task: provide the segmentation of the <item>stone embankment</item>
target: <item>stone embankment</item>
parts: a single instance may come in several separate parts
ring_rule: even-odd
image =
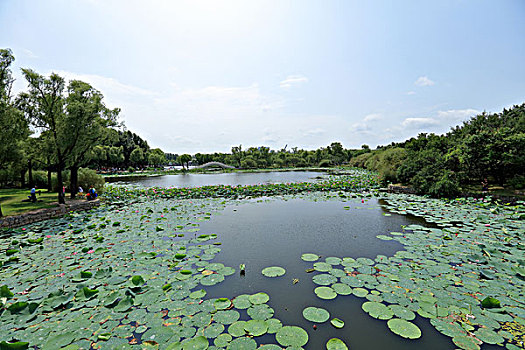
[[[92,209],[100,205],[100,201],[98,199],[93,201],[76,201],[71,203],[59,205],[55,207],[41,209],[29,212],[19,215],[0,218],[0,228],[10,228],[17,227],[41,221],[62,216],[72,211],[83,211]]]

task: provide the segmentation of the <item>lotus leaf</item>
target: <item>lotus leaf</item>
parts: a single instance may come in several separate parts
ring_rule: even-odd
[[[268,294],[261,292],[254,294],[249,296],[249,300],[253,305],[263,304],[269,301],[269,297]]]
[[[305,345],[308,341],[308,333],[303,329],[299,327],[295,326],[283,326],[276,334],[276,339],[279,344],[286,347],[292,346],[293,347],[301,347]]]
[[[262,274],[267,277],[278,277],[284,275],[286,271],[285,270],[284,268],[276,266],[272,266],[274,267],[267,267],[262,270]]]
[[[249,333],[252,336],[260,336],[264,334],[268,331],[268,325],[266,321],[260,320],[250,320],[245,323],[244,327],[245,331]]]
[[[416,339],[421,337],[421,330],[414,324],[408,321],[401,319],[394,318],[389,320],[387,324],[390,330],[394,333],[404,338],[412,339]]]
[[[246,334],[245,327],[246,321],[239,321],[232,323],[228,328],[228,332],[231,336],[236,337],[240,337],[245,335]]]
[[[185,350],[204,350],[208,349],[209,345],[209,343],[207,339],[203,336],[199,336],[191,339],[185,340],[182,343],[182,349]]]
[[[308,307],[304,309],[302,313],[304,318],[308,320],[309,321],[316,323],[323,323],[327,321],[329,319],[330,315],[328,311],[322,308],[314,307]]]
[[[228,343],[227,350],[254,350],[257,348],[257,344],[255,340],[251,338],[243,337],[232,340],[229,344]]]
[[[345,323],[344,322],[344,321],[338,318],[335,318],[330,321],[330,323],[336,328],[343,328]]]
[[[346,344],[341,340],[337,338],[330,338],[326,344],[326,349],[329,350],[348,350],[348,348]]]
[[[262,304],[258,305],[254,305],[249,308],[248,308],[247,312],[249,316],[253,319],[258,320],[265,320],[269,319],[273,316],[274,312],[272,308],[265,304]]]
[[[479,350],[481,342],[475,338],[467,336],[459,335],[461,336],[457,336],[452,339],[453,343],[461,349],[468,350]]]
[[[337,282],[337,277],[335,277],[329,274],[319,274],[312,277],[313,282],[319,285],[322,285],[327,286],[333,284]]]
[[[383,320],[388,320],[392,318],[394,314],[392,310],[390,309],[385,305],[381,303],[373,302],[368,302],[370,301],[363,303],[362,308],[364,311],[368,313],[371,317]]]
[[[302,253],[301,259],[305,261],[311,262],[316,261],[319,259],[319,256],[315,254],[307,253],[303,254]]]
[[[318,287],[314,289],[314,292],[319,298],[328,300],[329,299],[334,299],[337,295],[337,293],[331,287],[327,287],[323,286],[322,287]]]
[[[213,321],[226,325],[231,324],[239,320],[240,316],[239,312],[235,310],[220,310],[222,311],[217,311],[213,317]]]

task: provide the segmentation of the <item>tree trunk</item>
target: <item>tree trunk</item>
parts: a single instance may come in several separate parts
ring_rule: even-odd
[[[61,204],[65,204],[65,194],[63,191],[63,187],[62,168],[60,161],[59,164],[57,166],[57,172],[58,192],[58,203]]]
[[[4,216],[3,215],[1,207],[1,203],[0,205],[0,217]]]
[[[52,173],[51,170],[51,166],[50,165],[47,169],[47,188],[50,193],[52,190],[52,184],[51,177]]]
[[[30,158],[28,161],[28,177],[29,187],[33,188],[34,186],[33,176],[32,167],[32,161]]]
[[[21,170],[20,176],[21,188],[24,188],[25,186],[25,176],[26,170],[24,169],[25,170]]]
[[[74,166],[73,166],[71,167],[70,168],[70,190],[71,194],[70,197],[71,199],[75,199],[76,193],[78,189],[78,167]]]

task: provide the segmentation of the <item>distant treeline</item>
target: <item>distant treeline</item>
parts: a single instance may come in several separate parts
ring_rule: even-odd
[[[522,190],[525,186],[525,103],[504,110],[500,113],[483,113],[472,118],[444,135],[427,134],[423,133],[404,142],[391,144],[354,158],[350,161],[350,165],[378,171],[386,181],[404,183],[412,186],[420,193],[436,196],[454,196],[468,188],[482,188],[481,184],[487,182]]]
[[[346,149],[338,142],[333,142],[330,146],[320,148],[316,150],[303,150],[296,147],[289,149],[285,146],[282,150],[273,150],[268,147],[263,146],[257,147],[250,147],[244,150],[242,149],[242,145],[232,147],[231,153],[217,153],[207,154],[197,153],[193,156],[186,154],[180,155],[168,153],[166,155],[168,161],[174,164],[182,165],[190,162],[194,165],[201,165],[210,162],[219,162],[239,168],[247,169],[264,168],[301,167],[328,167],[346,164],[354,157],[371,151],[368,145],[364,145],[358,150]]]

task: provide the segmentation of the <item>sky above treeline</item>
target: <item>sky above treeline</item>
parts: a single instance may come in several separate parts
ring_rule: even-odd
[[[507,107],[525,102],[525,1],[441,0],[437,1],[313,1],[303,0],[175,1],[49,0],[45,1],[1,0],[0,5],[0,48],[12,48],[16,59],[13,69],[16,80],[14,90],[18,92],[27,89],[19,68],[31,68],[42,74],[58,73],[67,78],[85,80],[104,94],[107,106],[122,108],[121,119],[129,129],[147,140],[150,145],[172,153],[229,152],[232,146],[242,144],[243,148],[265,145],[277,150],[286,146],[313,149],[338,141],[346,148],[359,148],[363,143],[374,147],[404,140],[423,132],[443,133],[482,111],[498,112]]]

